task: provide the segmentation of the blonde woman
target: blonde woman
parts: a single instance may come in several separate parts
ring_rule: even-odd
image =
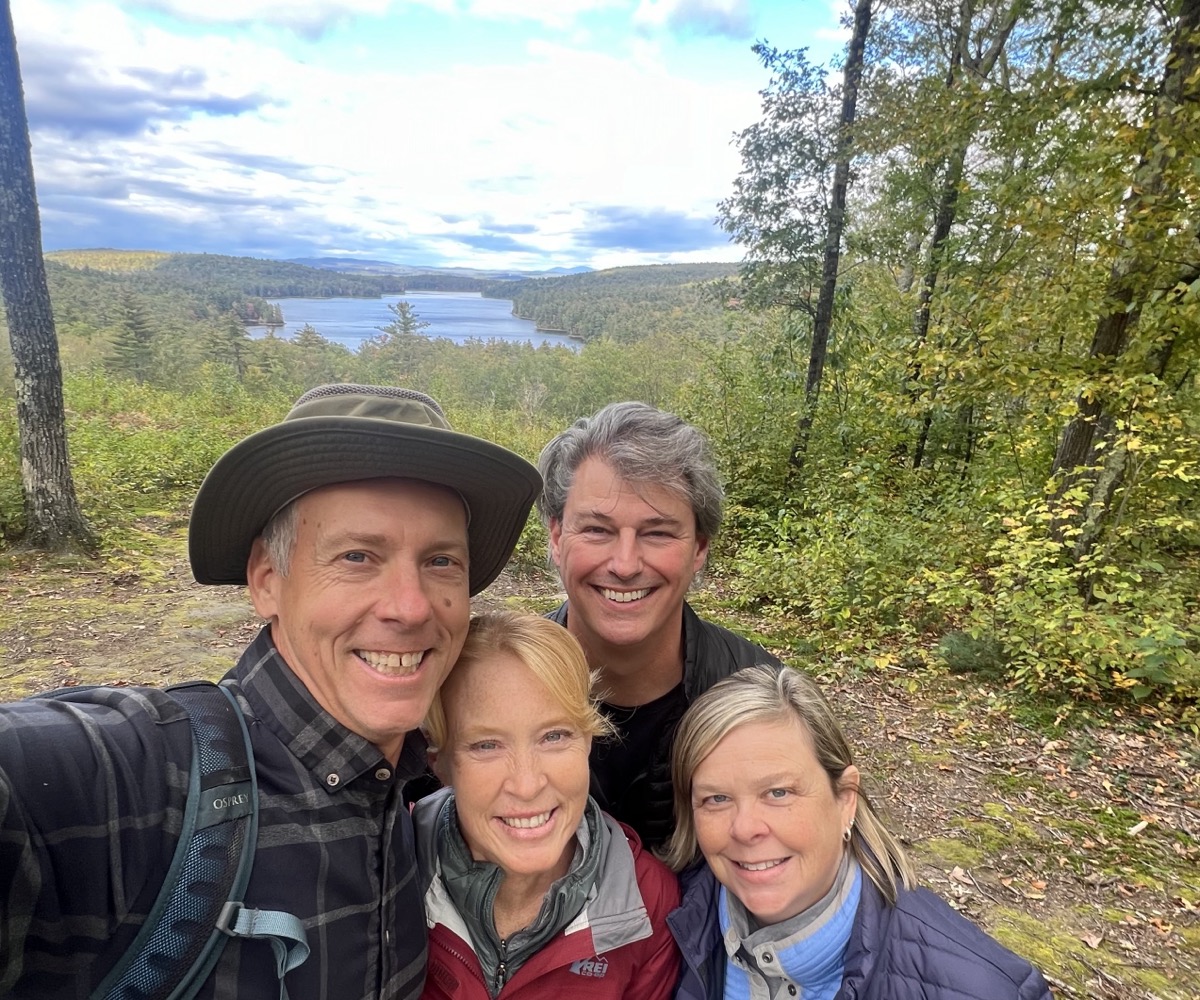
[[[496,613],[473,618],[463,651],[433,703],[426,722],[434,770],[446,787],[416,804],[414,814],[429,936],[429,969],[423,996],[432,1000],[560,1000],[563,996],[668,1000],[678,980],[679,956],[665,919],[680,899],[676,876],[642,848],[636,834],[601,812],[589,795],[588,756],[593,738],[607,734],[609,727],[589,697],[590,676],[581,648],[567,630],[538,616]]]
[[[825,1000],[1050,1000],[1049,988],[1036,968],[1007,950],[929,891],[915,888],[914,871],[898,841],[883,826],[864,793],[844,735],[812,680],[786,667],[755,666],[741,670],[709,689],[687,710],[676,736],[672,758],[677,826],[667,849],[667,863],[685,873],[683,905],[667,919],[684,955],[685,969],[676,997],[686,1000],[792,999]]]

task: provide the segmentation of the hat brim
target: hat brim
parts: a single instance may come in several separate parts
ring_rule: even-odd
[[[209,471],[196,497],[189,526],[189,554],[194,577],[201,584],[245,584],[248,558],[254,541],[272,515],[292,500],[312,490],[337,483],[391,477],[422,480],[457,490],[469,504],[469,586],[472,597],[487,587],[502,571],[515,547],[541,485],[541,477],[530,463],[504,448],[473,436],[435,427],[365,417],[315,416],[288,420],[251,435],[227,451]]]

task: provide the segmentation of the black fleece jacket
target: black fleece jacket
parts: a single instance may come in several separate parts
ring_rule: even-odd
[[[591,762],[592,774],[591,792],[603,810],[634,829],[649,850],[664,844],[674,829],[672,784],[670,774],[670,756],[676,729],[685,707],[715,683],[743,667],[763,663],[779,665],[778,659],[751,642],[720,626],[702,620],[686,602],[683,606],[684,691],[686,701],[674,717],[666,720],[654,750],[643,769],[628,775],[619,807],[615,809],[605,796],[595,776],[598,768],[597,747],[593,746]],[[565,602],[547,617],[566,627],[568,618],[569,602]]]

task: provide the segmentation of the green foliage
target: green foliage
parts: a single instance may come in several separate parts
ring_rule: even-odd
[[[1004,648],[1001,642],[993,636],[987,635],[974,636],[965,631],[952,631],[943,636],[937,646],[938,655],[945,663],[952,673],[973,673],[996,679],[1002,678],[1005,672]]]
[[[1081,699],[1122,690],[1140,699],[1154,693],[1187,699],[1200,697],[1200,629],[1196,625],[1194,600],[1200,576],[1195,560],[1177,565],[1172,574],[1157,560],[1116,558],[1101,552],[1088,557],[1086,569],[1095,579],[1090,601],[1079,590],[1078,565],[1069,552],[1071,542],[1054,539],[1051,530],[1057,507],[1045,501],[1032,505],[1021,518],[1003,517],[980,571],[971,575],[962,568],[924,572],[928,601],[935,606],[966,611],[963,620],[967,633],[978,641],[998,641],[1013,680],[1034,693],[1065,692]]]
[[[219,368],[200,369],[194,384],[184,391],[167,390],[94,372],[69,375],[65,383],[69,438],[75,483],[86,516],[102,535],[148,513],[186,510],[209,467],[232,443],[254,430],[280,418],[292,401],[270,393],[248,392]],[[21,509],[15,419],[0,420],[0,526],[19,523]]]

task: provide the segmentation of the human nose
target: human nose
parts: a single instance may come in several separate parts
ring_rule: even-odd
[[[740,842],[752,842],[767,832],[767,826],[754,804],[736,805],[731,826],[731,836]]]
[[[506,783],[509,792],[518,799],[531,800],[543,789],[547,780],[544,770],[540,767],[535,753],[530,750],[513,753]]]
[[[610,556],[610,568],[614,575],[621,578],[627,578],[635,576],[640,572],[642,562],[640,552],[640,544],[635,531],[627,529],[618,532]]]
[[[432,603],[425,587],[425,582],[418,568],[397,566],[381,578],[381,590],[377,604],[380,617],[385,620],[396,621],[408,626],[420,625],[429,620],[433,613]]]

